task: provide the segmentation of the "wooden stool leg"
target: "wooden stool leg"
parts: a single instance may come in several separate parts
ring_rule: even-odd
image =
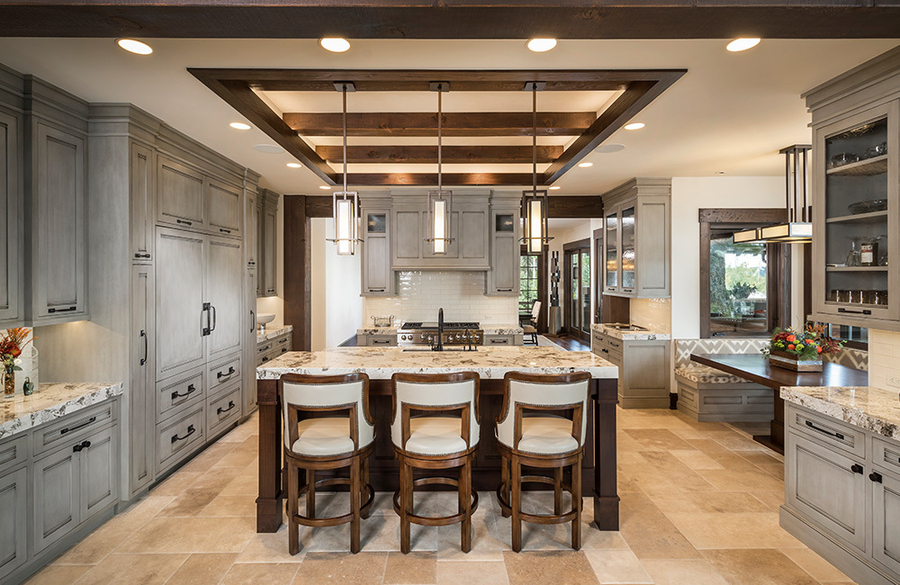
[[[306,479],[308,488],[307,491],[307,516],[310,518],[315,518],[315,486],[316,480],[315,476],[316,474],[314,469],[306,469]]]
[[[515,552],[520,552],[522,548],[522,523],[520,515],[521,511],[521,468],[518,456],[512,454],[511,461],[512,472],[511,485],[511,499],[510,503],[511,507],[512,524],[512,547]]]
[[[406,554],[410,553],[410,522],[407,515],[411,512],[411,495],[412,489],[411,468],[405,460],[401,458],[400,498],[400,508],[401,512],[400,527],[401,553]]]
[[[360,501],[361,494],[360,483],[360,457],[358,456],[353,458],[350,471],[350,504],[352,517],[351,518],[351,540],[350,547],[351,553],[355,554],[360,551],[360,526],[361,522],[360,511],[361,502]]]
[[[581,452],[572,468],[572,493],[573,505],[576,512],[575,518],[572,525],[572,548],[579,551],[581,547],[581,535],[582,487],[582,461],[583,455]]]
[[[554,514],[558,515],[562,514],[562,505],[563,501],[562,494],[563,467],[559,467],[554,470]]]
[[[510,501],[510,482],[509,461],[506,457],[501,455],[501,486],[500,493],[502,493],[508,504]],[[501,510],[502,517],[509,517],[510,513],[505,510]]]
[[[291,462],[286,462],[287,473],[285,475],[287,479],[288,497],[287,505],[289,545],[289,552],[292,556],[298,554],[300,549],[299,538],[299,524],[296,519],[296,516],[299,512],[299,483],[298,470]]]
[[[461,548],[462,552],[466,553],[470,552],[472,544],[472,524],[471,501],[471,459],[467,458],[465,464],[459,468],[459,487],[458,491],[459,503],[459,511],[466,513],[461,523]]]
[[[367,487],[370,481],[369,466],[369,458],[365,457],[362,462],[362,470],[360,490],[360,494],[361,502],[366,502],[368,495]],[[365,519],[369,518],[371,511],[370,507],[361,517]]]

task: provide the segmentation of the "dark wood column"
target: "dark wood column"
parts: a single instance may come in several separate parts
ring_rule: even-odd
[[[310,275],[310,248],[308,237],[310,230],[309,218],[306,212],[306,195],[285,195],[284,200],[284,224],[283,228],[284,238],[284,262],[282,269],[284,288],[283,294],[284,306],[284,322],[293,326],[292,347],[297,351],[309,351],[311,347],[311,327],[310,312],[311,308]]]

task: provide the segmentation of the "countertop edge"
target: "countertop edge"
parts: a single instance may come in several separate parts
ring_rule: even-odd
[[[900,409],[900,398],[896,393],[877,388],[861,386],[862,387],[781,387],[780,392],[781,398],[788,402],[877,434],[885,438],[900,441],[900,420],[893,422],[863,409],[841,404],[823,397],[811,395],[810,392],[821,391],[847,391],[864,390],[868,393],[873,390],[877,393],[884,393],[889,400],[893,394],[893,400],[897,402]]]
[[[0,440],[6,439],[51,421],[74,413],[109,399],[122,395],[124,391],[124,383],[51,383],[40,385],[40,390],[30,397],[17,396],[13,400],[15,404],[26,406],[28,401],[39,401],[49,399],[49,395],[63,390],[70,392],[82,392],[74,395],[68,395],[60,401],[40,408],[32,412],[26,412],[14,419],[0,423]]]

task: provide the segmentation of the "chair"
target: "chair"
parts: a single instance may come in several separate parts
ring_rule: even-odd
[[[581,470],[586,432],[590,374],[586,372],[552,375],[510,372],[505,375],[503,404],[496,426],[496,436],[501,457],[502,482],[496,491],[504,517],[512,516],[512,548],[516,553],[522,550],[522,521],[543,524],[559,524],[572,521],[572,549],[579,550],[581,545],[582,481]],[[530,514],[522,511],[522,483],[541,483],[554,485],[554,515]],[[541,475],[522,476],[522,466],[554,471],[552,477]],[[568,491],[572,498],[572,509],[563,513],[563,490]],[[571,481],[564,484],[564,469],[571,466]],[[559,411],[571,411],[571,418],[560,416]]]
[[[479,439],[479,405],[478,400],[479,378],[475,372],[461,372],[449,374],[409,374],[395,373],[392,377],[392,418],[391,435],[395,454],[400,463],[400,488],[394,495],[394,508],[400,517],[401,553],[409,553],[411,523],[427,526],[443,526],[461,523],[461,551],[468,553],[472,548],[472,515],[478,505],[478,496],[471,488],[471,469]],[[458,490],[458,513],[448,516],[421,516],[414,513],[414,488],[428,485],[450,485]],[[450,477],[422,477],[414,480],[414,469],[444,470],[459,468],[458,479]]]
[[[524,326],[523,330],[525,335],[531,335],[532,344],[538,345],[537,334],[537,323],[539,318],[542,301],[535,300],[532,306],[529,324]]]
[[[374,450],[374,420],[369,413],[368,400],[369,378],[364,374],[355,374],[328,376],[285,374],[278,380],[278,391],[282,405],[284,424],[284,453],[286,466],[288,499],[287,504],[289,551],[293,555],[300,551],[299,526],[328,527],[351,522],[351,553],[358,553],[360,549],[360,526],[362,517],[367,517],[374,498],[374,491],[368,483],[369,470],[368,459]],[[315,494],[317,489],[335,485],[348,485],[350,490],[350,512],[341,516],[322,518],[315,518]],[[350,467],[349,478],[330,478],[316,481],[316,471],[340,469]],[[305,494],[307,498],[307,516],[299,514],[299,498]],[[300,468],[306,470],[306,484],[301,490],[299,479]],[[334,416],[342,412],[346,416]],[[301,414],[308,415],[301,420]]]

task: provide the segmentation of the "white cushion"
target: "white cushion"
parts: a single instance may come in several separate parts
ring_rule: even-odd
[[[729,373],[701,364],[693,364],[683,367],[679,367],[674,370],[676,375],[696,383],[713,384],[728,384],[749,383],[749,381]]]
[[[420,416],[410,419],[410,435],[405,448],[407,452],[425,455],[444,455],[462,452],[467,449],[466,443],[461,434],[461,417]]]
[[[558,416],[527,416],[522,418],[522,427],[523,433],[518,445],[518,451],[539,454],[557,454],[573,452],[579,448],[579,444],[572,434],[573,423],[571,419]]]
[[[329,417],[325,418],[312,418],[301,421],[298,425],[299,438],[291,445],[291,450],[299,455],[316,456],[329,456],[349,453],[354,450],[354,445],[350,435],[350,421],[348,417]],[[360,448],[367,445],[360,444]]]

